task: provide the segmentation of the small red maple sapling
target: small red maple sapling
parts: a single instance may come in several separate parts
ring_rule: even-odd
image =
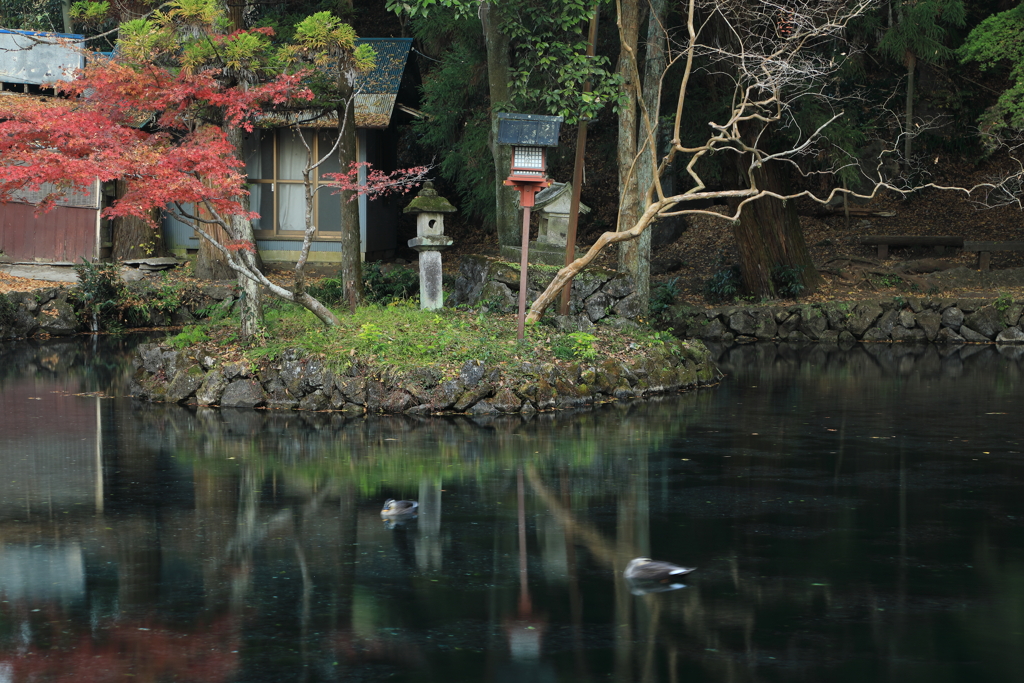
[[[326,173],[321,176],[328,182],[322,183],[338,192],[348,191],[352,193],[348,201],[354,200],[357,196],[377,197],[395,193],[404,194],[422,184],[426,179],[432,166],[419,166],[400,169],[389,173],[373,168],[366,162],[351,162],[349,170],[343,173]],[[366,180],[361,183],[358,178],[360,172],[364,168],[366,172]]]

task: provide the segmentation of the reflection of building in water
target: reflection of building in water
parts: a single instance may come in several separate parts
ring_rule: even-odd
[[[102,443],[100,424],[100,399],[76,396],[77,387],[64,387],[52,381],[40,382],[30,377],[7,385],[0,392],[0,469],[5,474],[0,479],[0,515],[22,519],[49,518],[66,511],[88,513],[102,508],[103,490],[101,461]],[[43,414],[47,424],[39,423]]]
[[[21,544],[3,544],[0,548],[0,595],[6,601],[18,601],[41,602],[57,601],[64,604],[85,598],[85,567],[81,545],[77,543],[70,543],[63,546],[44,546]]]

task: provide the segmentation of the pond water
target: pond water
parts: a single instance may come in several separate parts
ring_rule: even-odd
[[[124,396],[133,340],[79,339],[0,345],[0,682],[43,681],[538,681],[1001,682],[1018,680],[1024,665],[1024,440],[1021,418],[1024,364],[1018,352],[972,347],[950,353],[876,345],[845,351],[762,346],[716,350],[727,378],[715,388],[645,403],[609,404],[592,411],[497,419],[370,417],[206,409],[140,403]],[[633,595],[620,574],[636,555],[698,567],[680,590]],[[379,509],[389,497],[419,500],[419,518],[385,523]]]

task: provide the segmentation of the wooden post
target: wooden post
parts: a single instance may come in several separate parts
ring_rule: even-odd
[[[520,266],[521,270],[520,277],[518,307],[517,340],[522,341],[525,336],[526,293],[528,280],[528,256],[531,207],[523,201],[523,216]]]
[[[586,120],[581,119],[579,123],[572,186],[572,192],[567,236],[565,263],[566,267],[575,260],[575,250],[579,212],[580,198],[583,176],[583,167],[588,125]],[[599,5],[595,4],[588,35],[587,57],[593,57],[595,53],[596,36],[598,25]],[[572,281],[570,280],[564,285],[561,296],[560,314],[568,316]],[[583,85],[583,92],[588,94],[591,90],[591,83],[589,79]]]

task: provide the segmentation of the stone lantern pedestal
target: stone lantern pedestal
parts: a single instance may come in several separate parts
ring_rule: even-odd
[[[438,195],[431,182],[426,182],[418,194],[402,212],[417,215],[417,237],[408,241],[409,246],[419,252],[419,269],[421,309],[434,310],[442,308],[444,300],[442,286],[442,264],[440,251],[449,247],[453,243],[452,239],[444,235],[444,213],[454,213],[457,209],[444,198]]]
[[[572,190],[572,184],[568,183],[554,183],[536,194],[534,211],[538,214],[538,239],[529,243],[529,262],[551,265],[560,267],[564,265]],[[521,247],[501,246],[501,255],[504,260],[518,263],[521,255]],[[590,208],[581,203],[579,209],[581,215],[589,212]]]

